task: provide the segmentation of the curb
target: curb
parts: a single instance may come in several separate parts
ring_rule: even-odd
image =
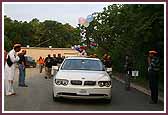
[[[147,89],[143,87],[136,85],[133,83],[131,83],[130,86],[135,89],[139,91],[144,93],[145,94],[150,96],[150,90]],[[121,83],[125,83],[125,81],[115,76],[112,76],[112,78],[113,78],[121,82]],[[158,100],[162,102],[164,102],[164,98],[160,96],[158,96]]]

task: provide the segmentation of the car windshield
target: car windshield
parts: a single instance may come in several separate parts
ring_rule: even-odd
[[[104,71],[104,68],[102,63],[100,63],[102,62],[98,60],[84,59],[66,59],[61,68],[63,70],[83,70],[98,71]]]

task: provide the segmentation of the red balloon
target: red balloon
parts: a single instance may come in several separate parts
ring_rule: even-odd
[[[90,43],[91,46],[96,46],[96,43]]]
[[[81,46],[80,49],[84,50],[88,47],[85,46]]]

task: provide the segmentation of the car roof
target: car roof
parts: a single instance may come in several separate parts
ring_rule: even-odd
[[[95,60],[99,60],[101,59],[95,58],[83,57],[75,56],[77,57],[73,56],[72,57],[68,57],[65,59],[84,59]]]

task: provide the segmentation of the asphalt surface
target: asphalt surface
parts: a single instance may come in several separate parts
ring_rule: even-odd
[[[36,68],[30,68],[25,71],[27,71],[26,76],[26,84],[30,87],[18,87],[18,77],[17,77],[16,78],[14,87],[17,94],[14,96],[4,96],[4,110],[7,111],[162,111],[164,110],[164,106],[163,102],[159,102],[158,104],[149,104],[149,101],[150,97],[141,92],[140,92],[135,89],[131,89],[130,91],[126,91],[123,84],[117,80],[113,80],[112,96],[112,100],[111,103],[106,103],[102,100],[82,100],[62,99],[56,102],[53,101],[52,94],[52,79],[44,79],[44,70],[43,73],[39,73],[39,70]],[[18,76],[18,71],[16,75],[16,76]]]

